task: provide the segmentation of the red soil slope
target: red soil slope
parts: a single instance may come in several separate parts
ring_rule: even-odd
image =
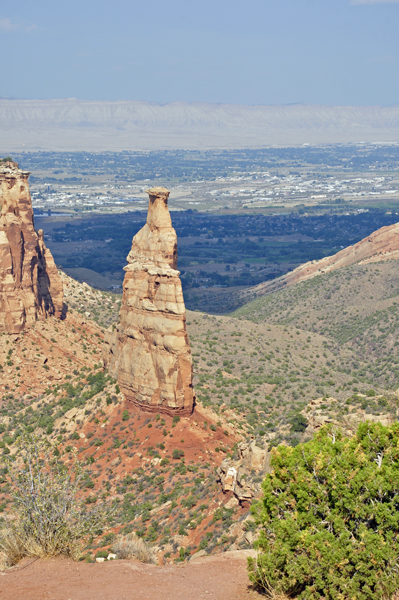
[[[104,501],[114,504],[117,509],[109,529],[92,542],[86,551],[87,557],[94,558],[100,549],[112,547],[112,535],[137,531],[158,550],[157,557],[160,562],[174,562],[183,546],[187,557],[204,548],[210,553],[249,547],[243,521],[248,515],[248,505],[240,505],[231,492],[224,494],[217,480],[216,471],[225,457],[233,454],[235,445],[244,438],[228,411],[217,414],[199,403],[192,416],[175,420],[169,416],[142,412],[124,398],[115,382],[104,373],[101,364],[102,329],[94,322],[70,310],[64,322],[53,318],[36,324],[19,335],[0,336],[0,407],[4,409],[0,424],[6,428],[8,451],[14,453],[13,432],[18,422],[46,435],[58,446],[60,459],[68,465],[72,463],[74,452],[84,464],[87,476],[82,492],[88,505]],[[0,503],[6,517],[11,508],[7,487],[0,490]],[[70,286],[75,285],[75,295],[93,293],[70,281]]]
[[[101,361],[102,341],[103,335],[101,329],[93,322],[86,320],[76,313],[68,312],[66,321],[61,321],[55,318],[50,318],[45,321],[39,321],[18,335],[0,335],[0,397],[4,394],[11,392],[15,395],[37,397],[53,384],[61,384],[67,381],[74,369],[79,369],[83,367],[92,367]]]
[[[129,402],[123,401],[115,406],[106,405],[103,398],[96,411],[87,416],[78,414],[65,424],[69,432],[77,431],[81,438],[72,442],[81,461],[93,460],[91,468],[87,468],[93,479],[93,485],[86,495],[93,497],[94,503],[105,492],[109,501],[116,500],[123,504],[132,492],[137,503],[145,502],[151,487],[155,495],[154,508],[150,513],[151,520],[143,522],[139,515],[132,521],[134,531],[150,525],[151,521],[162,522],[171,527],[172,541],[178,542],[179,546],[190,547],[194,554],[205,535],[215,528],[214,515],[216,510],[225,506],[233,498],[231,493],[223,494],[221,486],[215,482],[215,470],[237,441],[241,439],[232,426],[221,417],[214,431],[208,426],[219,417],[202,407],[197,407],[191,417],[182,417],[178,423],[173,423],[173,418],[163,414],[162,420],[154,414],[140,411]],[[192,503],[197,509],[205,501],[206,509],[201,512],[200,522],[186,528],[185,535],[178,535],[178,516],[188,519],[192,505],[184,503],[193,493],[197,479],[197,497],[192,499]],[[156,503],[158,497],[176,486],[183,486],[177,505],[178,514],[172,513],[171,502]],[[238,506],[238,501],[234,508],[235,535],[242,533],[239,521],[248,514],[248,506]],[[171,554],[171,561],[179,552],[168,544],[158,556],[159,561],[166,551]],[[141,477],[146,474],[160,478],[140,486]],[[110,529],[116,534],[122,532],[123,527],[120,522]],[[180,451],[187,469],[180,460],[173,458],[174,450]],[[224,550],[234,541],[228,537],[219,548]],[[198,491],[198,475],[203,477],[203,493]],[[89,553],[94,556],[102,544],[96,539],[97,546]],[[125,421],[120,420],[125,410],[129,412],[129,419]],[[55,427],[54,437],[58,434],[62,418]],[[160,459],[166,459],[168,464],[161,466]],[[126,485],[126,476],[130,478]],[[162,539],[161,530],[158,539]]]

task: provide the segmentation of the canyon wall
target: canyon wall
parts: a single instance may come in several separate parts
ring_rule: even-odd
[[[50,251],[46,248],[41,230],[35,232],[32,206],[28,181],[29,173],[21,170],[14,161],[0,162],[0,331],[11,333],[18,333],[37,320],[53,316],[61,319],[63,308],[63,285]]]
[[[116,379],[127,400],[143,410],[172,415],[190,416],[194,407],[192,357],[186,329],[185,309],[181,283],[177,266],[177,236],[172,226],[170,214],[167,206],[169,191],[164,188],[158,187],[149,190],[149,205],[146,225],[133,237],[132,248],[127,258],[126,274],[124,279],[122,303],[118,322],[113,330],[109,330],[105,341],[104,362],[112,376]]]

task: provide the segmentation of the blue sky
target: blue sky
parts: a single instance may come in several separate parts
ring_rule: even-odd
[[[299,102],[342,105],[399,104],[399,0],[113,0],[19,0],[15,2],[0,0],[0,49],[2,58],[0,96],[24,98],[69,98],[111,100],[140,100],[164,103],[178,101],[250,104],[287,104]]]

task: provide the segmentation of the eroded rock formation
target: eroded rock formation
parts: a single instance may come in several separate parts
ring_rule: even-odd
[[[144,410],[172,415],[190,415],[194,407],[192,360],[185,322],[185,309],[180,278],[177,269],[177,237],[172,225],[167,203],[170,192],[164,188],[157,187],[149,190],[149,205],[146,225],[134,236],[131,250],[127,258],[126,274],[124,279],[122,303],[118,323],[113,331],[109,331],[105,342],[104,363],[118,383],[127,400]]]
[[[0,163],[0,204],[1,208],[0,219],[0,331],[6,331],[10,333],[18,333],[38,319],[43,319],[51,315],[60,318],[63,310],[63,285],[50,251],[45,246],[42,229],[36,232],[34,228],[33,212],[28,182],[29,172],[20,170],[16,162]]]

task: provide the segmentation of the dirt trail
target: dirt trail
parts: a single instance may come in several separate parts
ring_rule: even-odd
[[[204,558],[180,565],[157,566],[143,564],[136,561],[119,560],[102,563],[77,563],[67,559],[26,560],[19,566],[4,572],[0,573],[0,600],[180,600],[253,600],[261,598],[258,594],[250,590],[246,569],[246,558],[235,553],[227,553],[222,555]]]

